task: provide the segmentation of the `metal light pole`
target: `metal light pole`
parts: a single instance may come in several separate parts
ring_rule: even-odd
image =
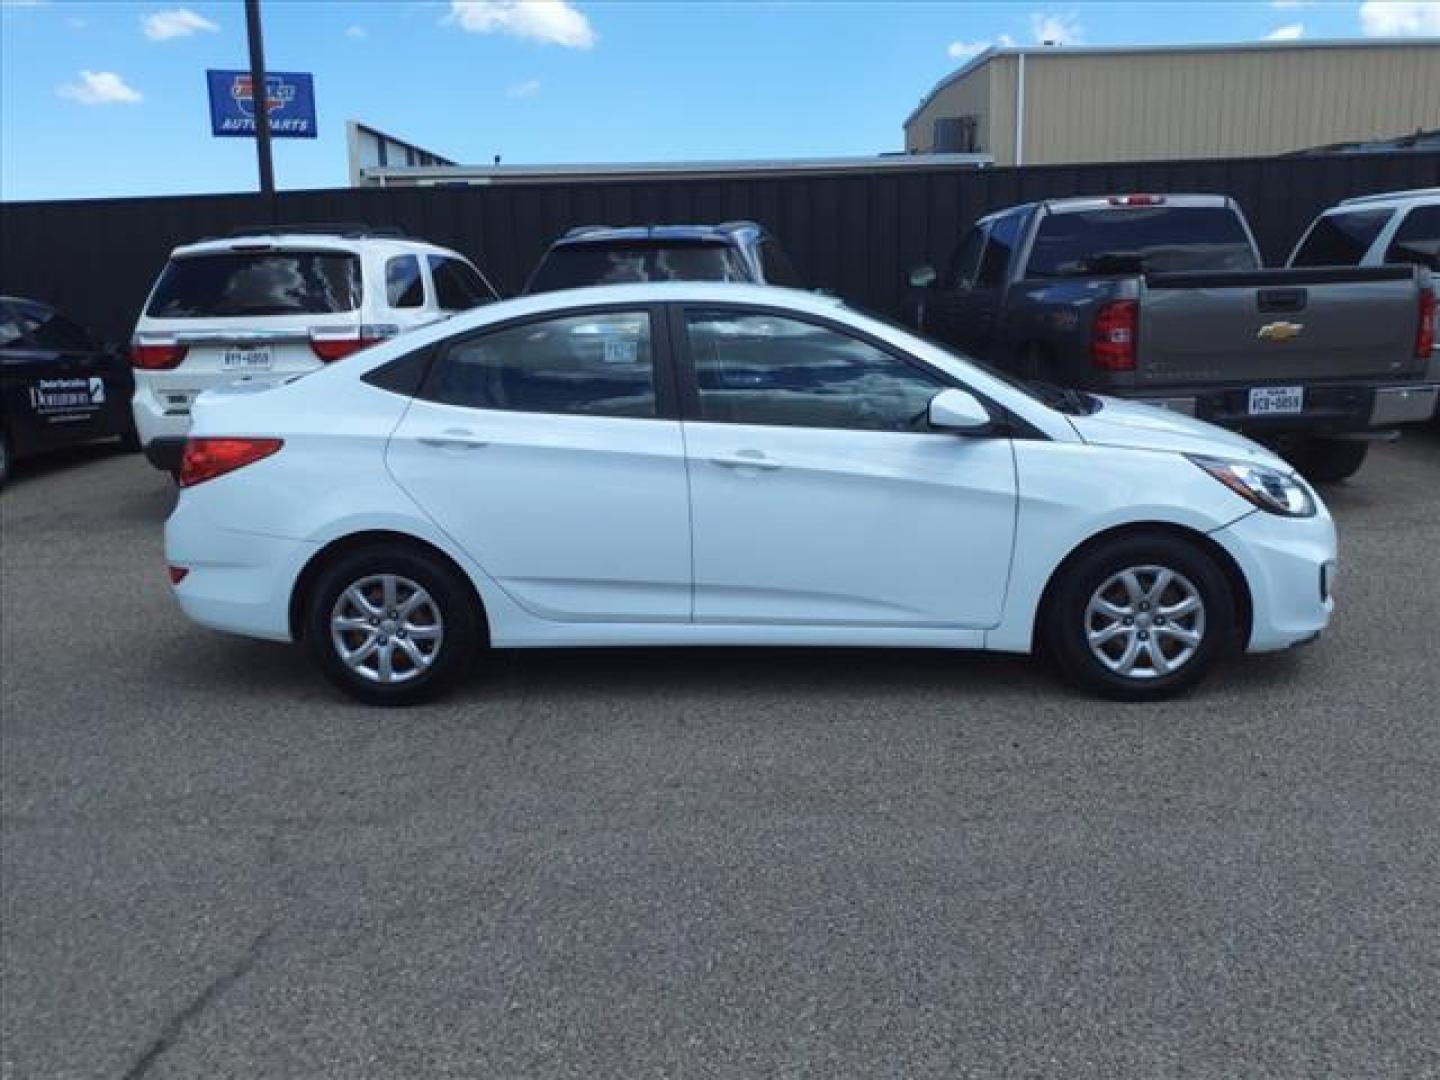
[[[245,0],[246,17],[256,145],[259,173],[260,189],[269,206],[273,208],[274,181],[268,101],[261,20],[259,0]]]

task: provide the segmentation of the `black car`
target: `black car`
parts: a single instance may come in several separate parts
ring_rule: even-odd
[[[81,327],[42,302],[0,296],[0,484],[6,480],[13,460],[50,450],[106,438],[118,438],[131,450],[137,445],[130,403],[133,390],[132,371],[122,350],[99,343]]]
[[[531,275],[524,291],[528,294],[597,285],[661,281],[725,281],[804,288],[790,260],[774,237],[761,225],[746,220],[713,225],[663,225],[628,227],[590,226],[571,229],[551,246]]]

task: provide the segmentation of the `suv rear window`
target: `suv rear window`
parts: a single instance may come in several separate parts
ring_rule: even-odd
[[[1392,211],[1385,209],[1328,214],[1318,219],[1290,263],[1295,267],[1354,266],[1359,265],[1381,230],[1389,220]]]
[[[1027,277],[1057,277],[1105,272],[1106,263],[1117,266],[1138,257],[1146,272],[1200,272],[1257,269],[1258,263],[1250,241],[1235,210],[1227,207],[1157,207],[1108,209],[1047,214],[1041,222],[1029,259]]]
[[[186,318],[330,313],[356,310],[360,303],[362,291],[360,258],[343,252],[265,251],[190,256],[173,259],[161,274],[145,314],[161,318]]]
[[[751,275],[740,253],[730,245],[709,243],[663,244],[650,242],[605,244],[589,242],[555,247],[550,250],[532,275],[526,292],[533,293],[606,284],[667,281],[749,282]]]

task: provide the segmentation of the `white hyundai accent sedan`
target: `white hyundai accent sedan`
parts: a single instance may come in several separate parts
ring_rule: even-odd
[[[1332,520],[1315,494],[1283,461],[1241,436],[1145,405],[1027,386],[829,298],[776,288],[675,282],[556,292],[488,306],[383,344],[303,377],[210,390],[198,400],[165,542],[171,580],[185,613],[208,628],[305,645],[328,678],[363,701],[398,705],[430,697],[455,682],[482,648],[715,645],[886,646],[1044,652],[1075,681],[1116,699],[1155,699],[1187,688],[1229,650],[1272,651],[1312,640],[1328,623],[1337,546]]]

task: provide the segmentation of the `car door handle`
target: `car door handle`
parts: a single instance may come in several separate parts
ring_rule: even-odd
[[[758,451],[739,451],[734,454],[715,456],[710,458],[711,463],[720,467],[729,468],[750,468],[769,471],[781,468],[781,464]]]
[[[422,444],[428,447],[451,450],[465,450],[478,449],[487,446],[488,442],[475,437],[474,433],[466,429],[453,428],[444,430],[439,436],[422,436],[417,440]]]

